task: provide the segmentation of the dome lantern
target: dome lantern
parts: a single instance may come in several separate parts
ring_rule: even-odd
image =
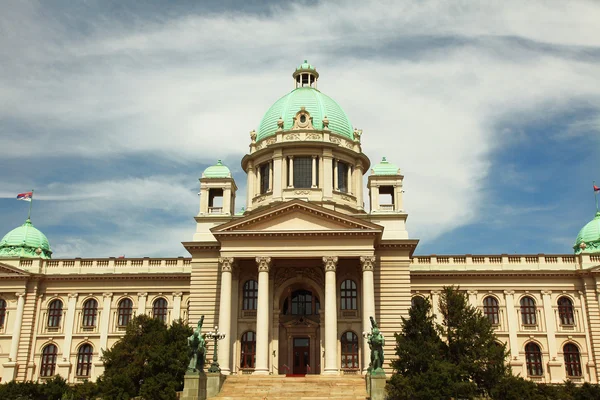
[[[304,62],[296,68],[292,75],[294,79],[295,84],[295,88],[308,87],[317,88],[317,82],[319,75],[315,67],[308,63],[306,59]]]

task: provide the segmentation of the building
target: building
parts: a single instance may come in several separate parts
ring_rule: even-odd
[[[247,175],[248,191],[243,214],[234,214],[237,186],[228,168],[220,162],[206,169],[200,179],[200,201],[196,232],[191,241],[183,243],[191,258],[157,259],[151,258],[53,259],[48,239],[28,221],[7,234],[0,243],[0,373],[3,380],[36,380],[59,374],[71,382],[98,377],[102,372],[101,351],[113,345],[123,334],[125,325],[134,314],[147,313],[168,322],[181,318],[193,325],[204,314],[206,331],[216,325],[227,336],[218,359],[225,374],[358,374],[366,372],[369,354],[362,332],[370,330],[369,316],[374,316],[387,340],[385,351],[389,358],[393,355],[393,334],[401,329],[401,318],[419,297],[431,297],[435,306],[442,286],[454,284],[467,291],[471,303],[480,308],[496,327],[499,338],[508,344],[512,371],[540,382],[585,381],[598,382],[600,351],[599,267],[600,263],[600,213],[581,230],[571,254],[412,256],[419,241],[410,237],[405,226],[407,215],[403,208],[403,176],[398,167],[385,159],[373,166],[361,149],[362,131],[353,128],[346,114],[334,100],[317,90],[319,74],[313,66],[305,62],[292,73],[296,88],[275,102],[265,114],[257,130],[250,133],[250,149],[240,162]],[[363,175],[368,174],[367,192],[363,187]],[[370,208],[363,208],[368,197]]]

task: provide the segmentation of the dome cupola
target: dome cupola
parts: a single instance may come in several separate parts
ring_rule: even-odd
[[[231,173],[228,167],[222,164],[222,160],[217,160],[216,164],[205,169],[202,175],[203,178],[231,178]]]
[[[375,175],[398,175],[400,174],[398,166],[394,164],[387,161],[386,157],[383,157],[381,162],[373,167],[372,170],[372,174]]]
[[[302,64],[297,67],[292,76],[293,76],[295,82],[296,88],[305,87],[310,87],[317,88],[317,82],[319,75],[314,66],[308,63],[306,59]]]
[[[33,226],[29,217],[23,225],[14,229],[6,234],[0,242],[0,258],[5,257],[16,257],[37,258],[50,259],[52,252],[47,237],[40,231]]]
[[[586,253],[600,253],[600,211],[597,211],[594,218],[582,228],[577,236],[576,241],[573,247],[575,254]]]

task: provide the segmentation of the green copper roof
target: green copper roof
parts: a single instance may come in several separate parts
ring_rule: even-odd
[[[293,125],[293,119],[303,106],[312,118],[313,127],[319,130],[323,129],[322,119],[326,116],[329,121],[328,129],[333,132],[347,137],[353,140],[353,130],[352,125],[346,114],[338,104],[334,100],[317,90],[311,87],[300,87],[287,94],[275,102],[265,114],[259,126],[257,134],[257,141],[275,134],[278,128],[277,122],[281,116],[284,122],[283,130],[289,130]]]
[[[398,175],[399,173],[399,167],[392,163],[389,163],[386,159],[386,157],[383,157],[381,162],[373,167],[372,170],[374,175]]]
[[[218,160],[216,165],[206,168],[203,174],[203,178],[226,178],[231,177],[231,173],[228,167],[222,164],[221,160]]]
[[[0,257],[21,257],[50,259],[52,252],[47,237],[40,231],[34,227],[28,218],[23,225],[14,229],[5,235],[0,242]]]
[[[596,212],[595,218],[584,226],[580,231],[578,235],[574,246],[573,247],[575,254],[586,253],[600,253],[600,212]]]
[[[316,70],[315,67],[308,63],[307,60],[303,60],[305,61],[295,69],[298,70]]]

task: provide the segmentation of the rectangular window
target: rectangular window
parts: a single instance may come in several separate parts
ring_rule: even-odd
[[[338,185],[338,190],[341,192],[347,193],[348,191],[348,170],[349,166],[345,163],[341,162],[337,163]]]
[[[260,193],[263,194],[267,193],[269,190],[269,173],[270,169],[269,167],[269,163],[265,163],[265,164],[260,165]]]
[[[294,157],[293,160],[293,175],[293,186],[296,188],[311,188],[312,182],[312,157]]]

